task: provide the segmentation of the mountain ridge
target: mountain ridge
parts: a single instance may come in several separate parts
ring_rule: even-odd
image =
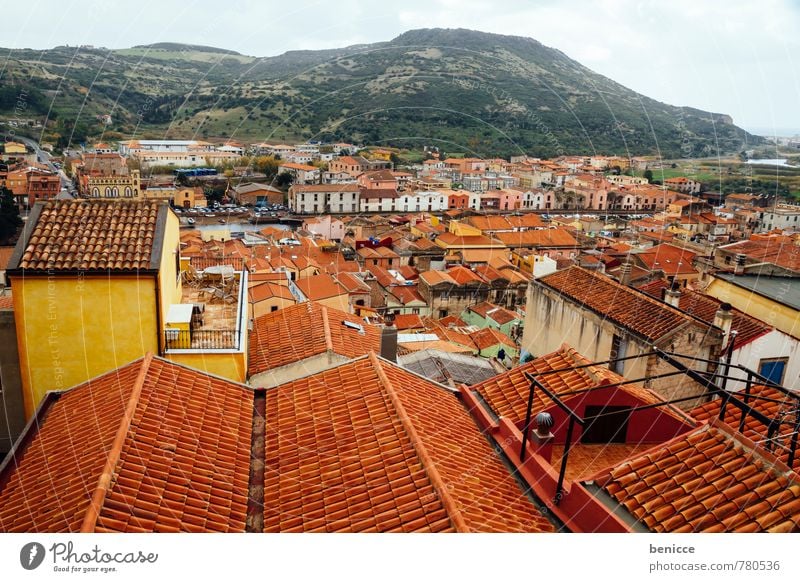
[[[486,156],[526,153],[543,156],[574,153],[660,154],[668,158],[703,156],[740,151],[762,140],[735,126],[728,115],[665,104],[629,89],[532,38],[494,34],[464,29],[417,29],[404,32],[392,40],[324,50],[295,50],[271,57],[249,57],[228,49],[178,43],[157,43],[113,51],[60,47],[47,51],[9,51],[9,64],[0,79],[7,88],[0,92],[0,112],[8,112],[12,94],[24,90],[40,108],[57,112],[57,123],[47,131],[87,138],[102,131],[129,137],[219,137],[273,141],[296,139],[329,139],[419,148],[423,145],[438,145],[446,150]],[[111,114],[113,126],[98,128],[95,117]]]

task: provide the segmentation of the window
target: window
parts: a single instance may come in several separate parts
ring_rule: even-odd
[[[270,312],[274,312],[278,310],[278,307],[274,305],[270,307]]]
[[[587,405],[584,412],[584,417],[587,423],[583,430],[580,441],[585,444],[625,443],[630,410],[627,406]]]
[[[627,348],[627,340],[618,335],[615,334],[612,339],[612,344],[609,357],[609,360],[617,360],[626,356]],[[624,369],[624,361],[613,361],[609,363],[609,369],[622,376]]]
[[[788,358],[770,358],[768,359],[761,359],[759,365],[759,373],[766,378],[777,384],[782,384],[784,378],[786,366],[788,362]]]

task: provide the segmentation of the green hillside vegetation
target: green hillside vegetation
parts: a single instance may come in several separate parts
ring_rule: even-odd
[[[41,98],[28,114],[42,116],[50,112],[45,137],[64,145],[102,136],[109,131],[128,137],[206,138],[276,141],[316,139],[371,143],[421,151],[423,145],[437,145],[448,152],[482,156],[505,156],[525,153],[541,156],[578,153],[635,155],[654,154],[669,158],[737,153],[762,141],[735,126],[726,115],[663,104],[634,92],[590,70],[561,53],[531,39],[460,30],[427,29],[407,32],[391,41],[324,51],[292,51],[276,57],[256,58],[212,47],[163,43],[115,51],[60,46],[48,51],[10,50],[0,81],[6,95],[0,94],[0,117],[12,117],[14,96],[22,89]],[[97,118],[111,114],[114,123],[105,127]]]

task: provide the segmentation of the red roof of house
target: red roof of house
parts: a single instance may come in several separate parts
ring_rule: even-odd
[[[591,310],[653,341],[657,340],[678,327],[694,322],[698,325],[702,325],[683,313],[643,293],[621,284],[603,275],[574,266],[537,279],[533,284],[541,284],[554,290],[582,306]]]
[[[800,272],[800,245],[795,244],[789,237],[778,236],[759,240],[749,240],[722,246],[720,250],[731,253],[743,254],[753,260],[771,263],[791,270]]]
[[[479,351],[498,345],[501,345],[512,349],[516,349],[516,345],[514,341],[505,334],[493,328],[484,328],[470,334],[470,337],[477,347]]]
[[[370,286],[360,277],[353,273],[345,272],[336,273],[336,279],[350,294],[357,293],[370,293]]]
[[[295,301],[295,299],[288,287],[288,286],[270,282],[265,282],[252,286],[248,290],[249,302],[256,303],[274,298],[278,298],[291,301]]]
[[[791,418],[795,411],[798,400],[774,388],[756,385],[751,388],[751,394],[768,399],[751,399],[747,402],[751,407],[768,417],[778,419]],[[746,416],[743,435],[757,443],[765,444],[768,434],[768,429],[764,424],[752,416]],[[692,409],[690,414],[699,421],[709,421],[719,416],[722,399],[717,399]],[[729,403],[723,421],[733,429],[738,430],[742,415],[741,409]],[[789,442],[794,431],[791,424],[783,423],[778,429],[776,435],[778,439],[782,439],[784,444]],[[788,446],[782,446],[772,450],[784,463],[788,463],[789,451]],[[793,469],[800,474],[800,450],[793,463]],[[740,392],[736,394],[740,401],[744,399],[744,394]],[[800,397],[800,393],[792,392],[795,396]]]
[[[249,342],[249,373],[254,375],[330,351],[345,357],[354,358],[380,348],[380,329],[365,322],[359,317],[311,302],[305,302],[267,314],[255,319]],[[364,334],[345,325],[345,321],[362,326]]]
[[[776,458],[725,425],[714,420],[633,458],[593,480],[641,523],[654,532],[686,533],[757,532],[800,532],[800,476],[792,472]]]
[[[456,266],[447,270],[447,275],[453,279],[458,285],[485,284],[485,281],[477,274],[468,268],[461,266]]]
[[[445,531],[506,532],[531,532],[552,531],[552,526],[528,499],[454,393],[372,355],[267,391],[266,411],[264,499],[264,530],[268,532],[441,532]]]
[[[318,301],[346,294],[347,290],[340,284],[329,274],[324,273],[308,277],[302,278],[295,280],[295,286],[302,292],[305,297],[311,301]]]
[[[680,289],[679,306],[680,310],[713,325],[715,314],[719,309],[722,302],[716,298],[687,289]],[[738,310],[731,308],[732,319],[731,329],[737,331],[734,348],[738,349],[759,337],[773,330],[774,328]],[[662,299],[662,291],[670,287],[665,280],[657,280],[638,287],[640,291],[658,299]]]
[[[0,530],[8,532],[116,532],[244,531],[247,510],[253,406],[254,396],[249,388],[155,357],[149,356],[52,397],[30,438],[16,461],[5,465],[0,494]]]
[[[424,298],[419,293],[416,285],[396,285],[388,289],[389,293],[404,305],[407,305],[413,302],[420,302],[424,305],[426,303]]]
[[[494,236],[510,248],[527,247],[575,247],[579,246],[578,242],[570,232],[563,228],[550,228],[544,229],[510,232],[499,232]]]
[[[160,263],[160,257],[153,257],[154,243],[158,235],[157,218],[160,212],[167,213],[167,204],[154,201],[61,201],[51,200],[34,206],[41,209],[28,238],[20,243],[25,251],[15,264],[8,264],[9,269],[18,268],[29,270],[101,270],[105,271],[146,270]]]
[[[424,329],[424,325],[422,320],[418,314],[400,314],[395,316],[394,324],[398,331],[401,331],[411,329]]]
[[[476,385],[473,387],[499,416],[507,417],[515,423],[524,422],[530,383],[525,373],[533,374],[555,370],[565,370],[562,372],[539,376],[539,379],[547,389],[558,395],[599,386],[603,384],[620,382],[624,379],[606,367],[598,365],[586,368],[572,369],[578,366],[582,366],[592,363],[566,344],[556,351],[526,363]],[[633,384],[627,384],[619,388],[647,404],[662,402],[661,398],[649,390]],[[535,392],[534,410],[541,410],[554,404],[550,398],[539,392]]]
[[[481,303],[471,306],[467,309],[479,315],[485,319],[489,318],[501,325],[508,323],[517,319],[521,319],[519,315],[507,309],[489,302],[481,302]]]
[[[634,255],[650,270],[659,269],[663,270],[667,276],[671,276],[687,274],[693,274],[697,272],[693,265],[697,253],[669,244],[665,243],[652,247],[652,248]]]

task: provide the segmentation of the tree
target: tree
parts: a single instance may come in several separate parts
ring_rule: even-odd
[[[645,169],[643,173],[643,177],[650,183],[654,182],[653,181],[653,174],[652,170],[648,169]]]
[[[276,183],[279,188],[289,187],[294,181],[294,177],[291,173],[287,172],[282,172],[276,176]]]
[[[6,242],[16,234],[18,228],[23,224],[19,214],[19,209],[14,198],[12,191],[4,187],[0,188],[0,240]]]

